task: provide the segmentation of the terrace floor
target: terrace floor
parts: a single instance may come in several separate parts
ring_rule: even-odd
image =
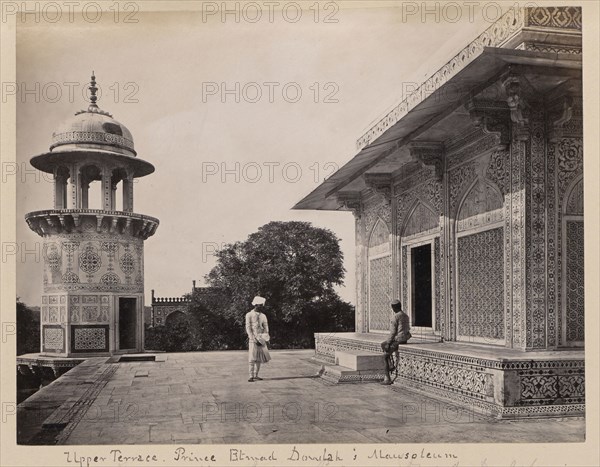
[[[92,358],[76,367],[20,404],[18,412],[19,444],[142,444],[205,443],[209,444],[337,443],[375,443],[582,442],[585,438],[585,418],[553,418],[541,420],[500,421],[410,392],[399,392],[375,383],[333,385],[319,378],[320,365],[312,360],[313,350],[271,351],[273,360],[261,368],[260,376],[265,380],[251,383],[247,381],[247,353],[242,351],[155,354],[158,361],[139,361],[112,363],[116,359]]]

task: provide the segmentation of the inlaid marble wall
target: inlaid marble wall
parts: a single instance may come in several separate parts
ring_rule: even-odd
[[[45,238],[43,248],[44,270],[43,276],[44,292],[48,293],[64,291],[93,291],[97,292],[108,291],[115,291],[136,293],[143,292],[143,239],[132,237],[115,236],[108,233],[70,234],[65,236],[53,235]]]
[[[410,167],[406,174],[392,184],[390,198],[372,191],[368,193],[356,218],[359,261],[357,300],[357,330],[363,332],[383,330],[389,311],[389,301],[399,297],[405,304],[410,302],[410,255],[412,246],[430,242],[433,250],[433,331],[448,340],[466,340],[523,349],[548,349],[583,345],[584,328],[583,211],[583,159],[581,98],[575,98],[570,121],[556,125],[562,101],[543,107],[532,105],[527,125],[512,133],[508,144],[500,144],[497,136],[475,128],[445,144],[443,177],[438,177],[431,166]]]

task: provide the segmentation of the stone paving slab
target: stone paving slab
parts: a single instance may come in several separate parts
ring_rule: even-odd
[[[311,359],[314,350],[272,351],[273,360],[261,368],[262,381],[247,383],[247,352],[206,352],[162,354],[162,362],[126,362],[116,364],[116,370],[87,404],[88,410],[61,435],[63,444],[144,444],[301,443],[520,442],[580,442],[584,440],[585,420],[580,418],[509,421],[500,421],[410,392],[395,391],[375,383],[333,385],[318,377],[320,366]],[[34,396],[49,407],[67,409],[55,415],[68,416],[68,406],[82,405],[79,399],[84,394],[92,394],[93,379],[108,363],[97,361],[79,366]],[[38,444],[48,443],[50,438],[37,437]],[[142,371],[148,375],[135,377]]]

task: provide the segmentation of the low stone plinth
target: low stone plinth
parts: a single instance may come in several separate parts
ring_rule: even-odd
[[[358,351],[354,350],[335,351],[335,364],[344,367],[357,371],[372,370],[383,370],[384,368],[382,354],[375,354],[371,352]]]
[[[430,343],[411,339],[407,345],[399,346],[398,376],[392,388],[399,390],[409,390],[465,407],[476,412],[504,419],[514,418],[580,416],[585,415],[585,363],[583,350],[523,352],[499,347],[458,343]],[[373,359],[382,357],[378,345],[381,335],[340,333],[315,335],[315,358],[334,364],[339,354],[352,355],[363,355],[372,352]],[[332,375],[339,373],[347,379],[353,375],[331,367],[325,368]],[[363,381],[358,375],[354,375],[357,382]],[[357,371],[348,367],[347,371]]]

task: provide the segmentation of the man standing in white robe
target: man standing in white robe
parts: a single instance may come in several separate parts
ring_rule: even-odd
[[[271,358],[268,351],[267,343],[270,339],[269,334],[268,322],[266,316],[261,312],[261,308],[265,305],[266,299],[257,295],[253,300],[252,305],[255,307],[245,315],[245,326],[248,337],[249,349],[249,382],[259,381],[263,379],[258,376],[261,364],[268,362]]]

